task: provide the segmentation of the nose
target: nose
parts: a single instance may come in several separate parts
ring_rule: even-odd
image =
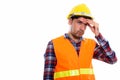
[[[80,26],[80,30],[84,30],[83,31],[86,29],[86,25],[85,24],[81,24]]]

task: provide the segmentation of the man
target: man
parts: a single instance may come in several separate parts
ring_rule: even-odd
[[[117,60],[115,53],[111,48],[107,40],[105,40],[99,30],[99,24],[94,21],[90,11],[88,7],[84,4],[80,4],[76,6],[75,6],[67,16],[69,25],[70,25],[70,31],[59,37],[54,39],[49,42],[44,56],[45,58],[44,76],[44,80],[95,80],[94,74],[92,66],[92,59],[95,59],[103,61],[110,64],[114,64]],[[86,29],[88,26],[95,35],[95,37],[98,42],[99,43],[95,42],[95,40],[82,37]]]

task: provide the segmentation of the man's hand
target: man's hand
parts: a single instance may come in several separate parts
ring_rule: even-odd
[[[99,24],[92,20],[87,19],[88,26],[89,26],[91,30],[95,35],[96,36],[100,35],[99,34]]]

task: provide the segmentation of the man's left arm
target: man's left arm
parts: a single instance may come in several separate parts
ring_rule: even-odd
[[[115,53],[111,48],[108,41],[104,39],[101,33],[100,32],[98,36],[95,36],[95,37],[97,40],[99,44],[96,44],[96,47],[94,53],[93,58],[96,59],[103,61],[110,64],[114,64],[117,60],[116,54]]]
[[[116,62],[117,60],[115,52],[112,50],[110,46],[108,41],[104,39],[102,35],[99,31],[99,24],[92,20],[87,19],[89,20],[87,20],[88,25],[91,30],[95,35],[95,37],[97,40],[99,44],[96,43],[96,47],[94,53],[93,58],[106,62],[112,64]]]

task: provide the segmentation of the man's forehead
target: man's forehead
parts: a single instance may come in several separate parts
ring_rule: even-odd
[[[83,22],[87,22],[87,19],[83,17],[80,17],[76,20],[79,20]]]

